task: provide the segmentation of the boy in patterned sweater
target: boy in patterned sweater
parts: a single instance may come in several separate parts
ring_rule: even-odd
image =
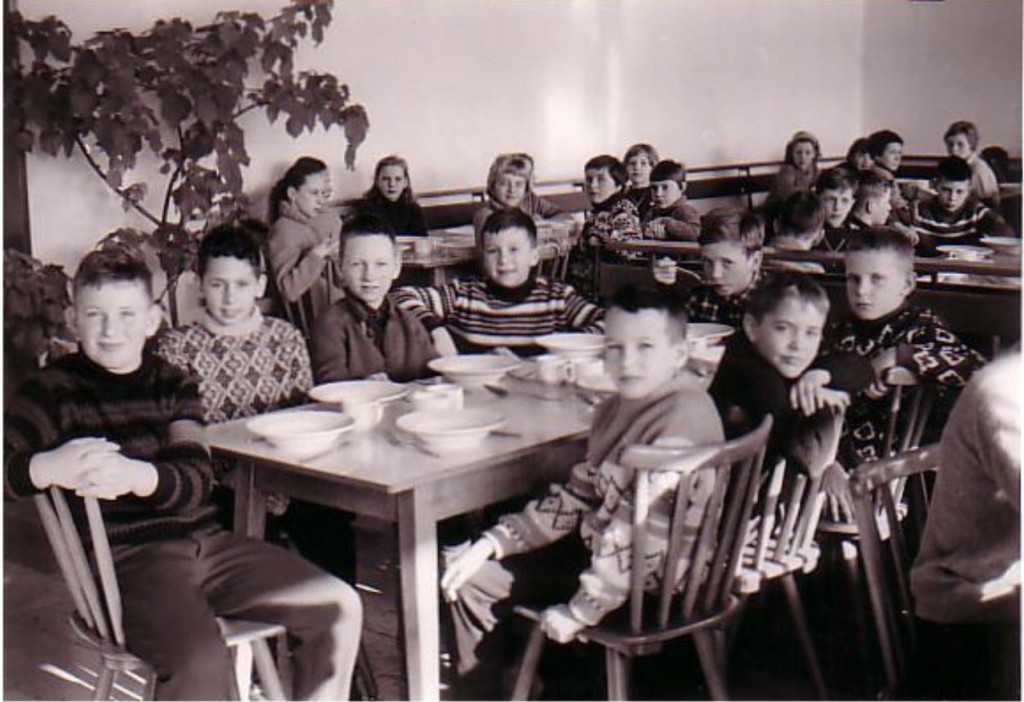
[[[62,358],[23,383],[4,415],[4,490],[9,497],[26,497],[55,486],[64,489],[80,524],[84,507],[78,495],[99,498],[108,533],[122,600],[127,647],[155,669],[156,699],[229,699],[235,693],[232,659],[215,620],[216,614],[283,623],[294,642],[295,694],[300,699],[347,699],[362,623],[361,605],[356,591],[293,554],[273,545],[232,534],[219,527],[210,495],[214,477],[209,453],[202,441],[203,414],[196,383],[186,374],[144,349],[161,322],[160,309],[153,303],[151,275],[141,256],[101,250],[87,255],[73,280],[74,302],[70,313],[81,351]]]
[[[735,327],[740,325],[748,298],[759,280],[762,260],[762,249],[764,241],[764,225],[759,215],[723,208],[709,212],[703,219],[698,240],[705,281],[694,289],[687,304],[689,321],[720,323]]]
[[[529,503],[521,512],[504,516],[475,543],[447,555],[449,563],[441,580],[441,590],[453,606],[460,675],[491,683],[501,680],[494,667],[502,663],[495,643],[504,638],[493,631],[510,608],[510,598],[557,603],[543,614],[543,627],[551,638],[565,643],[584,627],[597,624],[604,616],[624,603],[629,588],[631,473],[618,463],[623,449],[634,443],[686,445],[703,445],[723,440],[722,425],[710,396],[680,372],[687,359],[685,310],[678,300],[663,292],[643,292],[629,285],[617,293],[608,308],[605,363],[620,392],[596,409],[585,462],[575,465],[568,483],[552,485],[547,495]],[[686,523],[695,539],[710,486],[699,474],[691,494]],[[654,573],[667,545],[656,527],[648,541],[650,569]],[[664,472],[654,482],[657,495],[665,495],[676,486],[677,474]],[[667,500],[652,499],[651,519],[663,525],[668,518]]]
[[[534,273],[539,260],[536,226],[531,217],[518,210],[506,210],[493,213],[483,225],[479,245],[481,265],[485,276],[484,280],[461,280],[439,287],[403,287],[396,290],[396,299],[400,307],[412,313],[430,330],[436,347],[442,355],[454,355],[460,352],[478,353],[504,347],[528,355],[540,352],[536,338],[556,332],[573,331],[597,333],[603,332],[603,310],[579,295],[570,285],[538,276]]]

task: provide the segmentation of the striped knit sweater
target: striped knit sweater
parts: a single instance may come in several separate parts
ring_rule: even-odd
[[[603,310],[586,300],[567,284],[537,276],[517,289],[505,289],[485,281],[475,280],[458,280],[442,287],[401,287],[394,293],[397,304],[417,317],[430,330],[446,325],[462,351],[481,351],[503,346],[527,350],[534,346],[538,336],[564,331],[603,332]]]
[[[123,455],[154,464],[159,478],[154,494],[142,498],[131,494],[100,502],[111,543],[137,543],[181,536],[216,525],[215,509],[209,498],[214,476],[206,447],[194,442],[171,442],[170,424],[182,420],[203,423],[202,410],[195,381],[162,360],[147,354],[139,370],[122,376],[110,373],[78,352],[58,360],[23,383],[4,413],[4,454],[5,494],[10,497],[28,496],[38,492],[29,476],[30,457],[80,437],[102,437],[119,444]],[[73,511],[84,520],[81,500],[68,492]]]
[[[972,197],[959,209],[951,213],[943,208],[937,198],[919,207],[913,221],[913,228],[922,238],[916,248],[919,255],[936,255],[935,247],[939,245],[979,245],[983,236],[1016,236],[1000,215],[986,205]]]

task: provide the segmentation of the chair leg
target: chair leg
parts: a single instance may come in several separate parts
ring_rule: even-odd
[[[354,676],[355,682],[356,690],[362,700],[371,701],[379,699],[379,693],[372,665],[365,647],[361,642],[358,650]]]
[[[117,672],[102,663],[98,671],[93,700],[109,700]]]
[[[253,663],[253,655],[252,646],[248,643],[241,643],[232,648],[234,673],[237,691],[238,694],[237,699],[241,702],[248,702],[250,697]]]
[[[271,700],[287,700],[274,658],[265,639],[257,639],[252,642],[252,651],[256,669],[259,675],[261,686],[266,697]]]
[[[629,700],[629,679],[630,659],[620,652],[610,648],[605,648],[607,694],[608,700]]]
[[[848,596],[853,606],[854,621],[859,653],[862,659],[863,679],[869,690],[873,674],[871,662],[867,653],[869,651],[868,616],[861,594],[861,583],[859,557],[859,546],[853,542],[845,540],[841,542],[842,552],[843,570],[848,584]]]
[[[703,672],[705,676],[711,698],[715,700],[728,700],[728,695],[726,688],[724,674],[719,665],[720,657],[713,637],[709,631],[694,632],[694,640]]]
[[[809,629],[801,599],[793,573],[788,573],[781,578],[784,591],[806,662],[812,677],[817,699],[828,699],[826,686],[816,651],[814,642]]]
[[[523,656],[517,676],[511,698],[513,700],[528,700],[546,637],[539,624],[535,624],[532,628]]]

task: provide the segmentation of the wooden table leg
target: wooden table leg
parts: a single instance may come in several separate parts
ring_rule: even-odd
[[[236,468],[238,480],[235,491],[234,504],[234,532],[262,540],[265,532],[266,510],[266,495],[255,486],[255,474],[254,465],[250,462],[240,462]]]
[[[438,700],[440,696],[440,639],[436,523],[429,509],[419,500],[416,491],[401,494],[398,500],[399,556],[403,621],[409,700]]]

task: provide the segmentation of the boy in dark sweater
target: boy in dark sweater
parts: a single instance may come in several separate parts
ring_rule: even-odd
[[[720,323],[736,327],[740,324],[747,301],[760,277],[764,239],[764,225],[759,215],[723,208],[708,213],[702,220],[699,240],[704,282],[693,290],[687,304],[687,311],[690,322]]]
[[[72,319],[81,350],[57,361],[23,384],[5,414],[4,451],[5,486],[8,497],[25,497],[54,486],[65,489],[78,518],[84,510],[75,494],[100,497],[122,595],[127,647],[155,668],[157,699],[228,699],[234,687],[231,660],[214,615],[244,617],[282,623],[298,644],[295,650],[295,693],[302,699],[346,699],[361,631],[362,608],[356,591],[284,549],[229,533],[219,527],[210,495],[214,477],[209,454],[202,442],[203,413],[195,380],[143,349],[158,328],[162,314],[153,302],[150,272],[141,258],[118,252],[93,252],[84,259],[75,277]]]
[[[685,195],[686,189],[686,170],[683,164],[670,160],[659,161],[650,174],[652,206],[642,219],[644,238],[662,239],[681,241],[696,241],[700,233],[700,216],[696,209],[688,203]]]

